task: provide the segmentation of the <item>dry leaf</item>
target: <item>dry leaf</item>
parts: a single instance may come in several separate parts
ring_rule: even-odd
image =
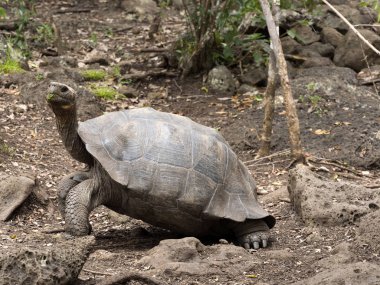
[[[314,131],[314,134],[319,135],[329,135],[331,133],[330,130],[329,130],[318,129]]]

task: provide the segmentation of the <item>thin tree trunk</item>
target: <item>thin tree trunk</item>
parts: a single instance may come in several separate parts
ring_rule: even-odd
[[[269,155],[271,142],[272,128],[273,116],[275,108],[274,104],[275,98],[275,92],[278,79],[277,73],[276,60],[273,50],[271,50],[270,54],[268,70],[268,82],[265,95],[264,110],[264,115],[263,128],[260,140],[261,140],[261,146],[256,157],[258,158]]]
[[[256,157],[257,158],[261,157],[268,156],[270,152],[271,140],[272,132],[273,118],[275,107],[275,91],[277,86],[278,78],[278,72],[276,62],[276,58],[273,51],[273,46],[271,43],[271,50],[269,55],[268,74],[268,82],[265,95],[264,104],[264,114],[263,127],[260,140],[261,140],[261,146]],[[274,1],[272,9],[275,19],[276,33],[279,34],[278,22],[279,14],[279,4]]]
[[[299,161],[304,160],[304,156],[303,151],[301,146],[299,122],[293,97],[289,81],[286,62],[280,40],[276,30],[276,28],[270,8],[269,4],[267,0],[259,0],[266,20],[268,30],[273,46],[274,53],[276,57],[279,74],[282,88],[283,88],[285,105],[286,112],[288,125],[290,142],[292,155],[295,160]]]

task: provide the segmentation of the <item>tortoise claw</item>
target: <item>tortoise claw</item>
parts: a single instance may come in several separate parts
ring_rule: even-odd
[[[257,231],[259,232],[255,232],[242,235],[239,239],[240,244],[246,249],[250,249],[251,248],[255,249],[255,250],[260,248],[260,247],[264,248],[268,246],[268,236],[267,231]]]

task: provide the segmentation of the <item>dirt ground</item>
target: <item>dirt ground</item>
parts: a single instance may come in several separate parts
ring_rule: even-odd
[[[171,77],[146,78],[131,84],[139,93],[138,98],[124,98],[112,101],[90,99],[81,104],[81,119],[96,116],[104,110],[109,111],[146,106],[187,116],[198,122],[217,129],[222,133],[241,159],[247,163],[257,183],[263,205],[277,219],[269,248],[251,252],[240,261],[238,257],[220,261],[218,269],[202,275],[179,274],[175,271],[157,272],[137,262],[162,240],[180,237],[175,234],[126,217],[120,216],[101,206],[90,215],[95,243],[80,275],[80,284],[94,284],[105,277],[128,270],[141,272],[172,284],[261,284],[290,284],[316,274],[324,267],[316,262],[334,255],[333,249],[342,244],[352,242],[355,236],[357,225],[312,228],[306,227],[292,209],[287,197],[287,167],[291,162],[289,155],[284,112],[282,107],[277,108],[273,151],[276,155],[272,159],[254,160],[258,147],[258,135],[263,114],[261,104],[244,97],[230,97],[224,94],[203,93],[202,76],[181,80]],[[52,113],[44,102],[45,91],[41,89],[34,93],[23,94],[20,86],[1,84],[0,89],[0,170],[9,174],[35,176],[38,186],[35,192],[11,220],[0,225],[0,244],[4,249],[12,245],[33,243],[33,236],[37,233],[49,231],[64,226],[57,208],[56,186],[61,177],[83,166],[70,158],[59,139]],[[84,13],[64,13],[55,15],[55,21],[69,50],[68,55],[81,61],[85,57],[92,34],[97,33],[97,45],[106,45],[108,54],[119,54],[133,63],[133,68],[148,71],[153,58],[161,55],[156,53],[140,52],[145,48],[168,48],[170,43],[184,28],[183,18],[176,11],[164,10],[161,30],[153,40],[148,40],[148,34],[150,25],[148,20],[131,17],[116,10],[106,10],[100,8]],[[299,106],[303,143],[308,154],[334,159],[346,156],[338,154],[338,150],[350,149],[352,141],[342,138],[347,131],[343,127],[347,118],[360,130],[360,123],[365,124],[367,133],[376,133],[379,129],[379,115],[374,113],[374,118],[365,119],[362,112],[353,111],[344,118],[311,114]],[[372,159],[360,161],[346,159],[359,171],[368,171],[372,176],[366,183],[376,183],[379,177],[377,168],[365,169],[379,154],[369,147],[364,155]],[[324,136],[314,134],[309,130],[324,129],[335,124],[336,128],[343,128],[330,145],[341,145],[336,149],[332,150]],[[364,246],[356,248],[355,261],[370,261],[380,264],[379,256]],[[60,8],[47,1],[40,1],[37,7],[38,17],[47,18],[48,12]],[[68,80],[55,74],[63,67],[50,64],[44,70],[54,78]],[[211,250],[222,246],[218,241],[201,240]],[[333,106],[324,106],[327,113],[341,106],[339,102]],[[25,78],[32,78],[38,72],[33,70]],[[77,86],[84,86],[85,82],[76,82]],[[45,59],[33,57],[34,62]],[[62,233],[51,233],[53,238]],[[106,36],[111,29],[113,36]],[[36,244],[44,241],[35,239]],[[351,172],[344,172],[348,178]],[[343,125],[336,125],[337,120]]]

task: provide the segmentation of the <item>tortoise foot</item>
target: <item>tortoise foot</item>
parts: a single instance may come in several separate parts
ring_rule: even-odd
[[[269,232],[269,228],[266,222],[262,220],[249,220],[242,223],[236,223],[233,229],[240,245],[247,249],[253,248],[254,249],[264,248],[268,246]]]
[[[251,248],[255,249],[259,249],[260,247],[265,248],[268,246],[268,240],[269,236],[268,231],[258,231],[256,232],[251,233],[247,234],[244,234],[238,238],[239,243],[246,249],[250,249]]]

